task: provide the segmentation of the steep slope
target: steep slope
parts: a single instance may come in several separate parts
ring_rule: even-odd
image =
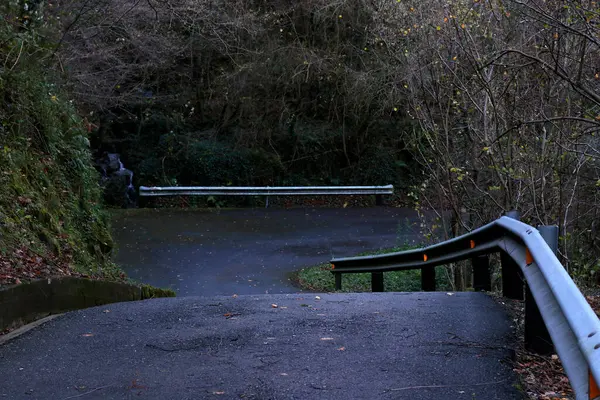
[[[123,276],[110,260],[109,255],[112,245],[107,219],[101,210],[98,176],[91,164],[89,146],[84,121],[78,116],[72,103],[63,97],[60,89],[51,83],[53,77],[47,68],[53,52],[47,41],[52,42],[52,27],[44,21],[40,10],[11,4],[0,5],[0,14],[7,16],[0,21],[0,143],[0,285],[18,283],[23,280],[56,275],[80,275],[119,278]]]

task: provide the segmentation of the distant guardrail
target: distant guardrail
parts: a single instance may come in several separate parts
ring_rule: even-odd
[[[394,193],[394,189],[393,185],[387,185],[385,186],[326,186],[304,187],[232,187],[228,186],[222,187],[154,187],[140,186],[139,191],[139,197],[180,196],[267,196],[267,206],[268,204],[268,196],[291,196],[314,195],[375,195],[377,204],[382,204],[382,195],[390,195]]]
[[[165,196],[188,195],[194,196],[217,195],[235,195],[239,196],[244,195],[269,196],[304,195],[388,195],[393,194],[393,185],[385,186],[333,186],[311,187],[151,187],[141,186],[139,189],[140,196],[148,197],[159,196]]]
[[[384,291],[383,271],[421,269],[423,290],[435,290],[435,266],[472,259],[474,284],[475,290],[491,290],[488,254],[497,252],[501,254],[503,292],[506,297],[525,300],[525,344],[528,349],[547,354],[556,350],[578,400],[600,399],[600,391],[597,384],[600,380],[600,321],[597,316],[555,255],[558,245],[558,228],[554,226],[543,226],[538,229],[517,220],[514,214],[512,218],[506,216],[462,236],[434,245],[419,249],[381,255],[331,259],[332,271],[335,276],[336,288],[341,289],[343,273],[372,272],[372,291]]]

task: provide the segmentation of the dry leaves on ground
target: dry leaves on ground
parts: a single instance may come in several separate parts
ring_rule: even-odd
[[[557,399],[573,399],[574,395],[559,358],[556,354],[548,356],[542,356],[534,354],[525,350],[523,346],[524,340],[524,302],[516,300],[509,300],[499,297],[497,299],[507,310],[513,321],[518,340],[514,370],[518,375],[523,389],[530,399],[542,400]],[[596,314],[600,314],[600,295],[586,296],[588,302]]]

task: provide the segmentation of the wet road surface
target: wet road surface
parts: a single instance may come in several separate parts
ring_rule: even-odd
[[[118,247],[115,260],[131,278],[145,283],[174,289],[179,296],[199,295],[204,296],[241,294],[291,293],[300,291],[289,281],[289,273],[301,268],[329,261],[332,256],[351,256],[363,252],[419,241],[417,214],[408,209],[377,207],[376,208],[318,209],[263,209],[193,210],[157,209],[121,210],[113,214],[113,236]]]
[[[141,399],[174,400],[219,399],[338,400],[406,399],[415,400],[443,399],[454,400],[515,400],[523,398],[515,387],[517,381],[509,361],[515,353],[509,318],[497,303],[484,293],[456,293],[450,296],[443,292],[429,293],[371,293],[349,294],[302,294],[169,298],[107,305],[68,313],[32,330],[0,347],[0,399],[62,400],[73,399],[94,400]]]

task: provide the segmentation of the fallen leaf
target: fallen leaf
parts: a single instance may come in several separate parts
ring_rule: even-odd
[[[110,313],[110,310],[106,309],[108,310],[103,310],[103,313]]]
[[[552,360],[557,360],[559,359],[558,355],[554,354],[551,356]]]
[[[319,340],[325,341],[329,341],[334,340],[333,338],[329,337],[324,337]]]
[[[84,337],[91,337],[95,335],[91,333],[87,333],[82,335]]]
[[[336,350],[340,351],[345,351],[345,347],[341,347]]]
[[[281,376],[288,376],[288,374],[286,373],[280,373]]]
[[[320,296],[315,296],[316,301],[317,300],[321,300]]]
[[[274,308],[278,308],[278,305],[276,304],[271,304],[271,307]]]
[[[454,293],[447,293],[448,296],[450,296],[454,295]]]
[[[215,395],[221,395],[225,394],[225,391],[216,391],[212,393]]]
[[[236,298],[239,296],[237,294],[232,294],[234,295],[231,297]]]
[[[142,385],[137,381],[139,380],[135,379],[134,379],[131,384],[130,388],[135,389],[142,389],[146,387]]]

